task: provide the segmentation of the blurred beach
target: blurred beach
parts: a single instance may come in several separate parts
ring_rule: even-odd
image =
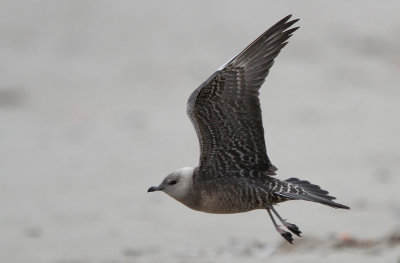
[[[209,1],[20,1],[2,0],[0,7],[0,262],[13,263],[236,262],[400,262],[400,120],[400,2],[396,1]],[[294,245],[287,244],[276,232],[265,210],[231,215],[206,214],[191,210],[162,193],[146,194],[148,187],[159,184],[165,175],[180,167],[198,165],[199,148],[194,129],[186,114],[186,102],[190,94],[218,68],[276,22],[288,14],[301,20],[297,23],[300,27],[276,60],[261,90],[261,102],[268,155],[278,170],[278,178],[298,177],[319,185],[337,197],[337,201],[352,207],[349,211],[337,210],[313,203],[293,201],[276,206],[277,211],[290,222],[297,224],[303,233],[303,238],[295,238]]]

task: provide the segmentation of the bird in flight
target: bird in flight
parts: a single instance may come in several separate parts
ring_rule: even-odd
[[[259,96],[259,90],[281,49],[286,46],[288,40],[299,27],[292,27],[299,19],[291,20],[289,14],[266,31],[241,52],[222,66],[195,90],[191,95],[187,104],[187,113],[191,120],[196,131],[200,146],[200,160],[197,168],[187,167],[179,169],[166,176],[160,185],[150,187],[147,192],[162,191],[192,209],[209,213],[224,214],[245,212],[257,209],[266,209],[276,230],[289,242],[293,242],[292,233],[301,237],[301,232],[296,225],[288,222],[279,215],[273,206],[279,203],[292,200],[306,200],[326,205],[335,208],[349,209],[348,206],[334,202],[335,198],[319,186],[304,180],[293,178],[282,180],[275,177],[277,169],[271,162],[266,151]],[[275,221],[273,214],[280,221],[287,231]]]

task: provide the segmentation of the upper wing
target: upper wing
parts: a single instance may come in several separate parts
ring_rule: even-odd
[[[297,20],[289,21],[291,14],[277,23],[265,32],[238,55],[229,61],[216,72],[192,93],[188,101],[187,112],[196,130],[201,150],[199,169],[207,173],[200,173],[205,176],[215,176],[221,172],[227,173],[243,169],[261,171],[271,175],[275,174],[276,169],[271,163],[266,152],[259,97],[259,90],[269,72],[274,60],[282,48],[287,44],[287,40],[298,27],[289,29]]]

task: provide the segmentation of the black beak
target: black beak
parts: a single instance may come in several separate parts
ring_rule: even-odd
[[[153,186],[149,188],[147,192],[149,192],[160,191],[161,189],[161,188],[157,186]]]

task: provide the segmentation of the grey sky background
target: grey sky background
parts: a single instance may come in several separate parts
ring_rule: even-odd
[[[197,165],[199,150],[194,130],[185,112],[187,98],[194,89],[218,68],[281,18],[292,12],[300,27],[277,59],[261,91],[261,99],[268,155],[278,168],[278,178],[299,177],[320,185],[338,197],[338,202],[352,206],[352,211],[340,211],[305,202],[294,202],[280,205],[277,209],[283,217],[299,226],[306,237],[295,239],[295,247],[308,237],[323,238],[344,233],[361,238],[375,239],[400,229],[399,171],[400,167],[400,105],[400,4],[396,1],[172,1],[0,1],[0,262],[161,262],[240,262],[264,262],[266,257],[275,262],[320,260],[322,253],[324,262],[346,261],[351,256],[363,262],[395,262],[400,256],[393,248],[382,248],[380,253],[370,255],[368,251],[314,252],[270,256],[268,251],[262,254],[236,257],[234,249],[219,253],[235,239],[242,245],[258,240],[272,249],[281,241],[264,210],[235,215],[212,215],[191,211],[163,194],[146,195],[147,187],[161,182],[165,175],[180,167]]]

